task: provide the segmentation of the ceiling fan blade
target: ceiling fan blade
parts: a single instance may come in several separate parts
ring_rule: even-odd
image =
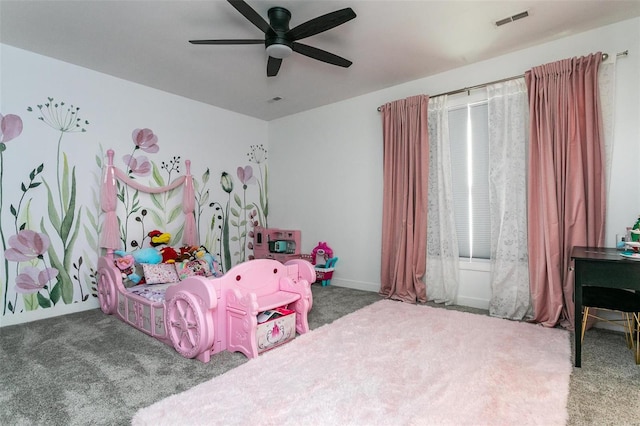
[[[191,44],[214,45],[231,45],[252,44],[263,44],[266,42],[262,39],[228,39],[226,40],[188,40]]]
[[[269,56],[267,66],[267,75],[268,77],[272,77],[276,76],[280,68],[282,61],[282,59],[276,58]]]
[[[228,2],[246,18],[262,31],[265,35],[269,30],[273,31],[269,23],[249,5],[245,1],[241,0],[228,0]]]
[[[285,36],[291,40],[299,40],[326,31],[342,24],[356,17],[355,12],[350,8],[345,8],[321,16],[308,21],[297,26],[287,32]]]
[[[331,64],[347,68],[353,63],[346,59],[326,51],[307,45],[295,42],[293,42],[292,50],[296,52],[317,60]]]

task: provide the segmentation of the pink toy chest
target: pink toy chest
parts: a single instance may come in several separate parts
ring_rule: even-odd
[[[258,324],[256,333],[257,345],[257,352],[261,353],[281,345],[293,339],[296,334],[296,324],[295,311],[282,308],[280,310],[284,315],[274,319],[269,320],[263,323]]]

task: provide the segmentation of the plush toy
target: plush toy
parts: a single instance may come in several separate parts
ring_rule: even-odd
[[[179,250],[178,256],[176,260],[179,261],[192,260],[196,260],[195,252],[196,254],[198,250],[198,247],[185,245],[185,246],[180,247]]]
[[[196,253],[196,258],[201,259],[206,261],[209,267],[209,269],[214,276],[218,276],[222,275],[220,269],[219,265],[215,258],[204,246],[200,246]]]
[[[319,242],[317,246],[313,250],[311,254],[312,258],[312,264],[316,266],[316,256],[322,257],[325,262],[329,259],[333,257],[333,250],[328,246],[326,242]]]
[[[156,264],[161,263],[162,259],[162,255],[154,248],[142,248],[142,249],[131,251],[133,252],[127,252],[120,250],[115,250],[114,253],[118,256],[123,257],[127,255],[131,255],[136,263],[143,263]]]
[[[135,284],[139,284],[143,278],[138,274],[134,270],[135,263],[134,257],[130,254],[125,254],[124,256],[116,258],[114,262],[116,266],[121,272],[123,280],[128,280]]]
[[[174,263],[178,258],[178,252],[174,248],[167,245],[171,238],[171,234],[162,232],[158,230],[154,230],[148,233],[148,235],[151,239],[150,244],[161,254],[162,258],[161,263]]]

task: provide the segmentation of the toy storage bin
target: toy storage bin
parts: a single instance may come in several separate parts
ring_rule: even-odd
[[[284,308],[278,308],[277,310],[282,316],[258,324],[256,333],[257,345],[257,352],[261,353],[279,346],[293,339],[296,334],[296,318],[295,311]]]

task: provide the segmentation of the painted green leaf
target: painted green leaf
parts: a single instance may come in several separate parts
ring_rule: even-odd
[[[97,243],[94,237],[95,231],[91,229],[86,226],[84,226],[85,233],[85,237],[90,247],[98,247]]]
[[[51,302],[40,294],[41,293],[37,293],[38,304],[43,308],[47,308],[51,307]]]
[[[155,210],[148,209],[148,213],[151,217],[155,227],[162,228],[164,225],[164,220],[160,216]]]
[[[78,237],[82,214],[82,207],[78,211],[78,219],[75,226],[68,244],[65,248],[64,257],[64,273],[62,274],[63,278],[61,292],[62,290],[62,298],[65,303],[69,304],[73,302],[73,283],[68,273],[72,269],[70,268],[71,262],[71,258],[77,238]]]
[[[173,222],[174,220],[182,214],[182,205],[179,205],[174,208],[171,211],[169,215],[168,222],[169,223]]]
[[[60,219],[55,207],[53,198],[51,190],[48,184],[45,181],[45,185],[47,189],[48,209],[49,219],[54,229],[60,229],[61,224]]]
[[[164,207],[161,202],[161,196],[158,194],[150,194],[150,197],[154,206],[160,210],[164,210]]]
[[[94,229],[98,229],[99,227],[97,220],[91,211],[87,210],[86,212],[86,216],[89,221],[91,225]]]
[[[182,187],[180,186],[178,187],[173,189],[166,193],[167,195],[167,200],[169,200],[173,198],[177,195],[182,195]]]
[[[38,306],[38,301],[37,296],[34,292],[30,294],[23,294],[23,301],[25,308],[26,311],[32,311],[37,309],[39,305]]]
[[[177,244],[181,245],[182,241],[182,237],[184,232],[184,225],[182,225],[172,237],[172,238],[175,243],[173,244]]]
[[[61,192],[62,200],[62,204],[66,207],[69,203],[69,196],[70,198],[69,189],[69,170],[68,159],[66,153],[63,153],[63,178]],[[63,217],[65,212],[62,212]]]
[[[234,194],[234,200],[235,202],[238,207],[242,207],[242,202],[240,198],[237,194]]]
[[[54,286],[50,293],[50,299],[54,306],[60,299],[61,295],[61,283],[59,280]]]
[[[225,267],[223,272],[228,271],[231,267],[231,258],[230,249],[229,242],[230,244],[229,237],[229,224],[228,220],[229,212],[229,202],[227,202],[225,218],[224,219],[222,233],[222,240],[224,256],[224,263]]]
[[[230,222],[233,226],[237,227],[238,225],[237,221],[233,220],[230,220]]]
[[[68,199],[68,204],[59,233],[64,244],[66,247],[69,235],[75,216],[76,183],[75,172],[75,166],[72,170],[71,193]]]
[[[234,208],[230,208],[231,212],[233,216],[238,217],[240,216],[240,213]]]
[[[160,171],[155,162],[152,162],[152,175],[153,179],[158,186],[165,186],[164,179],[161,174]]]

